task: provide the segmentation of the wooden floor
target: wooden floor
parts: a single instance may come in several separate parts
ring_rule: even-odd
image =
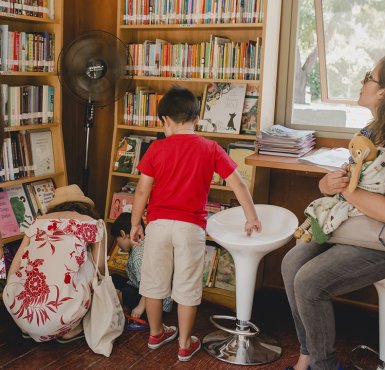
[[[39,369],[143,369],[147,370],[156,369],[213,370],[238,369],[282,370],[287,366],[294,363],[298,354],[298,345],[292,320],[285,296],[282,292],[263,291],[256,294],[253,313],[253,321],[261,328],[264,333],[277,339],[283,348],[282,357],[274,363],[257,366],[235,366],[215,359],[202,350],[190,362],[182,363],[177,360],[177,342],[175,341],[157,350],[151,350],[147,348],[147,332],[125,332],[115,343],[114,349],[110,358],[94,354],[83,339],[67,344],[60,344],[55,342],[37,343],[30,339],[22,339],[19,331],[8,315],[4,307],[0,307],[0,369],[25,369],[30,370]],[[377,349],[378,345],[378,313],[345,305],[337,304],[336,308],[337,332],[337,352],[344,369],[352,369],[348,356],[350,350],[358,344],[363,343]],[[210,314],[230,314],[226,310],[207,304],[202,304],[199,310],[196,326],[193,334],[202,338],[214,329],[209,320]],[[364,354],[360,359],[361,365],[365,370],[376,369],[376,357]],[[165,324],[176,324],[176,310],[165,317]]]

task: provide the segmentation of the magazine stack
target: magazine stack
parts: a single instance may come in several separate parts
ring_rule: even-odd
[[[315,147],[315,131],[311,130],[295,130],[279,125],[274,125],[266,130],[262,130],[258,135],[256,141],[256,148],[259,154],[264,154],[280,156],[301,157]]]

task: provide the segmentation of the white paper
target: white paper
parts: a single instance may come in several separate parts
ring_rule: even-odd
[[[327,148],[321,148],[311,155],[306,157],[298,158],[298,161],[302,163],[313,164],[330,170],[334,170],[339,168],[346,163],[348,163],[350,155],[349,150],[345,148],[335,148],[331,149]]]

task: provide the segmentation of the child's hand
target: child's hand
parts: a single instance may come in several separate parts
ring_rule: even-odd
[[[135,318],[140,318],[144,312],[145,310],[145,300],[143,299],[141,299],[139,303],[131,312],[131,316]]]
[[[132,226],[130,233],[130,238],[133,244],[137,245],[141,244],[139,243],[144,240],[144,233],[143,229],[141,225],[135,225],[137,226]]]
[[[248,237],[249,236],[252,234],[253,231],[260,233],[262,229],[262,226],[260,221],[258,218],[252,221],[247,221],[245,225],[245,231]]]

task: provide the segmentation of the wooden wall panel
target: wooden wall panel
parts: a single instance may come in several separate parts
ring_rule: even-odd
[[[94,200],[98,211],[103,214],[107,188],[108,172],[111,148],[113,125],[114,105],[96,109],[94,126],[90,132],[89,166],[90,170],[90,175],[88,195]],[[64,46],[81,34],[89,30],[98,29],[116,34],[117,0],[65,0],[64,5]],[[82,171],[85,154],[85,130],[84,125],[85,105],[77,101],[63,88],[63,131],[69,183],[82,184]]]

